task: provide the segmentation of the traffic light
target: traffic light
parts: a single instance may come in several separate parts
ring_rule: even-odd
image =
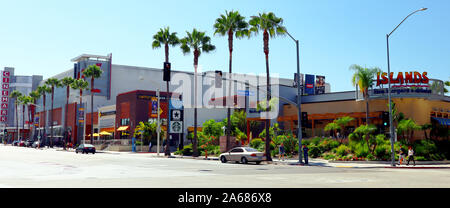
[[[389,112],[383,112],[382,115],[382,122],[384,127],[387,127],[389,124]]]
[[[307,112],[302,112],[301,115],[302,119],[301,117],[302,126],[306,127],[308,123],[308,116]]]
[[[215,73],[215,88],[222,88],[222,71],[218,70],[216,70]]]
[[[170,81],[171,65],[171,63],[169,62],[164,62],[163,77],[163,81]]]

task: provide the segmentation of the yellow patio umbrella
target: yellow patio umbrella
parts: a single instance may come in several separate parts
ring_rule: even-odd
[[[100,132],[100,135],[106,135],[111,136],[112,134],[108,132],[104,131]],[[94,135],[95,135],[95,134],[94,133]]]

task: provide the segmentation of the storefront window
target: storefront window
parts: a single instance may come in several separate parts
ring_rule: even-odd
[[[128,118],[124,118],[126,119],[121,119],[121,126],[125,126],[129,125],[130,121],[130,119]]]

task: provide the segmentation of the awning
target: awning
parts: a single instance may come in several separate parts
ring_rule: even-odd
[[[439,124],[443,125],[446,126],[444,125],[450,126],[450,119],[446,118],[430,117],[433,119],[434,119],[439,122]]]
[[[128,129],[130,127],[128,126],[122,126],[118,128],[117,131],[124,131]]]
[[[109,135],[109,136],[113,134],[110,133],[105,131],[100,132],[100,135]],[[94,133],[94,135],[95,135],[95,134]]]

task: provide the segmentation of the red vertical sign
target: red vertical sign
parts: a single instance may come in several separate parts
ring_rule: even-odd
[[[6,71],[3,71],[2,74],[2,83],[1,105],[0,122],[7,122],[8,111],[9,99],[9,92],[10,76],[10,72]]]

